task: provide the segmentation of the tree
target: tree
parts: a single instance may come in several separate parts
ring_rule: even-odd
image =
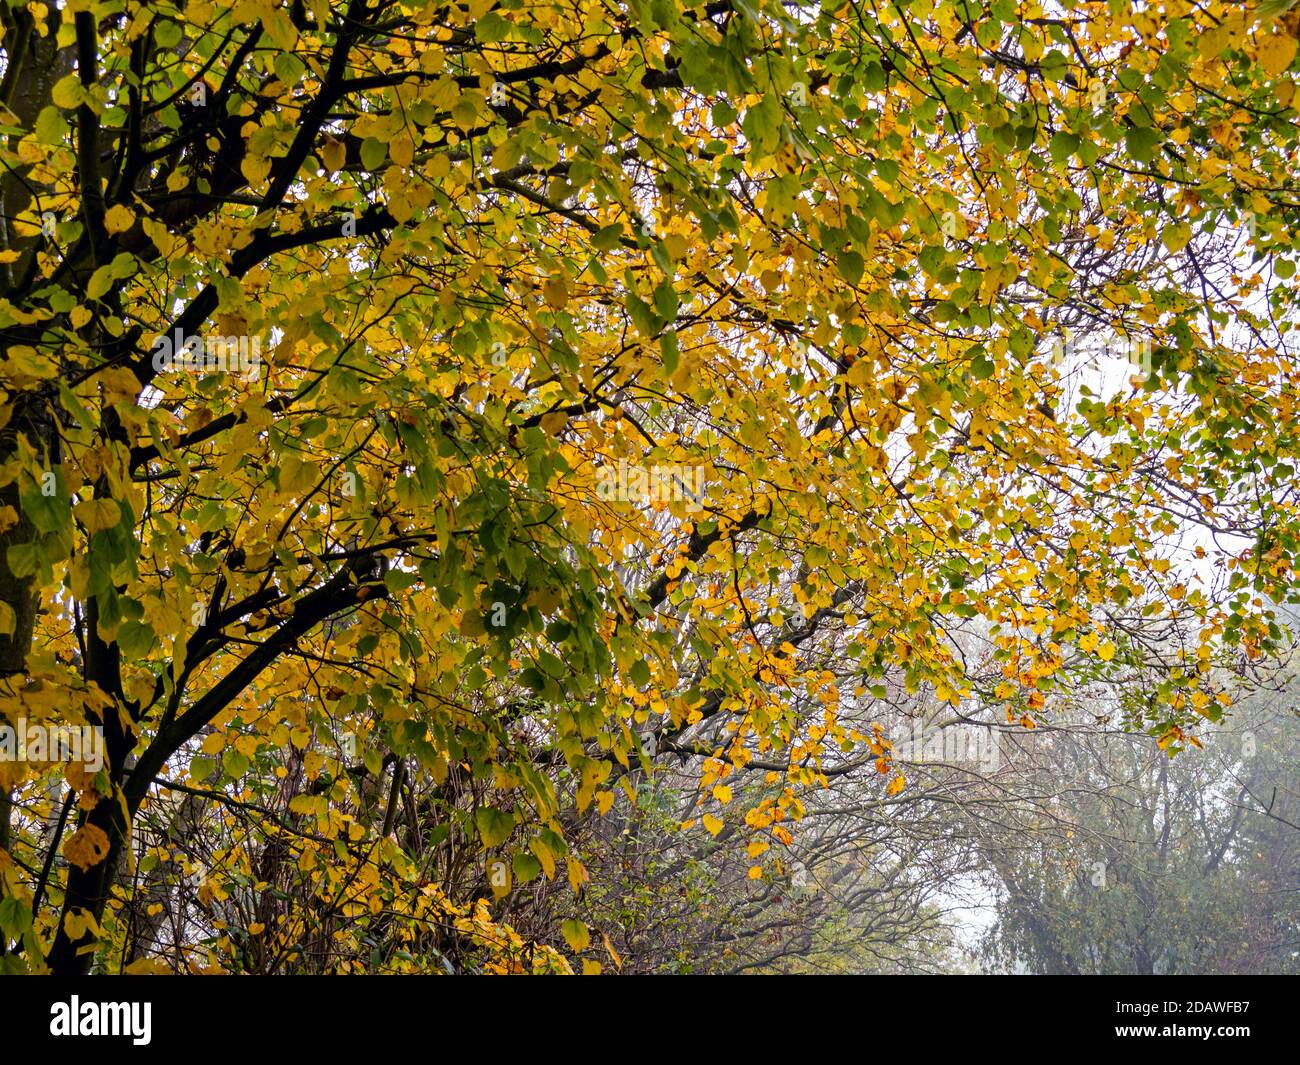
[[[1287,690],[1258,689],[1239,701],[1233,725],[1209,739],[1205,755],[1168,758],[1149,741],[1113,733],[1099,737],[1063,732],[1043,739],[1037,770],[1043,786],[1056,787],[1061,797],[1056,810],[1069,831],[1028,833],[989,842],[989,865],[998,888],[997,922],[984,942],[986,958],[999,967],[1058,973],[1294,973],[1297,968],[1297,919],[1294,885],[1300,881],[1300,838],[1292,773],[1295,741],[1292,680]]]
[[[806,807],[798,795],[853,765],[890,798],[907,784],[871,721],[873,701],[924,688],[951,707],[978,697],[1018,727],[1033,728],[1054,685],[1142,666],[1160,675],[1133,724],[1177,749],[1224,711],[1211,663],[1264,656],[1284,637],[1266,602],[1289,599],[1296,544],[1292,253],[1296,228],[1295,18],[1216,3],[1018,5],[954,0],[906,5],[475,0],[445,5],[206,2],[183,6],[36,3],[4,10],[0,414],[0,716],[101,728],[105,765],[0,762],[0,936],[11,968],[118,968],[134,937],[142,966],[364,969],[378,953],[419,969],[460,953],[499,968],[595,965],[601,944],[577,915],[534,944],[489,915],[496,862],[517,882],[563,878],[581,896],[589,874],[566,840],[579,818],[636,799],[638,778],[668,759],[701,771],[697,830],[720,833],[740,776],[760,775],[768,794],[742,815],[738,843],[767,842],[774,862]],[[1053,342],[1084,328],[1141,370],[1069,400]],[[196,901],[158,957],[137,934],[168,876]],[[209,855],[203,867],[154,875],[175,836]],[[1215,581],[1200,588],[1178,554],[1194,529]],[[969,622],[987,638],[987,654],[966,662],[953,633]],[[262,910],[221,909],[242,876]]]

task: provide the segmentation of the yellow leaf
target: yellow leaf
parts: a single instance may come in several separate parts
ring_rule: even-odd
[[[1108,641],[1097,647],[1097,655],[1104,661],[1110,661],[1115,656],[1117,649],[1113,642]]]
[[[578,892],[590,878],[585,867],[582,863],[572,858],[566,858],[569,884],[574,892]]]
[[[602,937],[603,943],[608,953],[618,969],[621,971],[622,967],[622,960],[620,955],[615,949],[610,941],[608,935],[602,933]]]
[[[85,92],[76,73],[70,73],[61,78],[53,87],[51,93],[51,99],[55,106],[65,110],[76,108],[85,98]]]
[[[540,426],[547,435],[554,436],[567,425],[568,415],[561,411],[553,411],[543,416],[540,421]]]
[[[271,160],[259,154],[251,152],[245,155],[241,162],[241,171],[252,185],[260,185],[269,175],[271,167]]]
[[[129,208],[119,204],[107,209],[104,218],[105,227],[109,234],[117,234],[129,230],[134,223],[135,215]]]
[[[29,139],[25,139],[19,142],[17,151],[20,162],[30,164],[40,162],[44,157],[47,151],[42,146]]]
[[[1231,121],[1221,120],[1210,124],[1209,129],[1212,138],[1223,147],[1230,151],[1235,150],[1240,142],[1240,135]]]
[[[1190,239],[1192,233],[1190,225],[1184,222],[1167,227],[1162,234],[1162,241],[1169,251],[1176,254],[1184,248]]]
[[[86,295],[89,299],[98,300],[109,291],[112,286],[114,278],[113,272],[110,266],[106,265],[96,269],[88,281],[86,287]]]
[[[538,859],[542,866],[547,879],[552,879],[556,872],[556,863],[554,854],[548,846],[539,838],[535,838],[529,842],[529,848]]]
[[[81,827],[63,844],[62,851],[69,862],[85,872],[102,861],[108,855],[109,843],[107,835],[97,825],[87,824]]]
[[[716,836],[724,826],[724,822],[709,814],[705,814],[701,820],[703,825],[711,835]]]
[[[413,159],[414,146],[409,133],[403,132],[390,141],[388,145],[389,155],[393,163],[401,167],[409,167]]]
[[[79,939],[87,931],[97,938],[103,938],[103,931],[91,912],[83,908],[74,908],[64,917],[64,929],[73,940]]]
[[[41,380],[55,377],[59,371],[58,365],[51,359],[38,353],[35,349],[25,345],[15,345],[7,351],[7,361],[2,369],[7,374],[22,378]]]
[[[327,136],[324,141],[319,152],[320,160],[328,171],[336,172],[344,166],[346,159],[346,149],[342,141]]]
[[[1261,41],[1258,48],[1258,61],[1270,77],[1278,77],[1288,69],[1296,55],[1298,41],[1284,32],[1270,35]]]
[[[563,280],[558,278],[554,278],[543,284],[543,295],[548,305],[556,309],[562,309],[568,301],[568,291],[567,286]]]
[[[116,527],[120,520],[121,513],[117,502],[111,499],[94,499],[82,501],[73,509],[76,516],[91,534]]]
[[[127,975],[166,975],[171,971],[168,967],[167,963],[155,958],[141,958],[127,965],[123,971]]]
[[[846,376],[849,383],[856,387],[863,387],[871,381],[873,374],[873,368],[870,360],[863,358],[858,358],[850,366]]]

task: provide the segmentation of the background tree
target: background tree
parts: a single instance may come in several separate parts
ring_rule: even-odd
[[[989,865],[998,885],[998,921],[983,944],[993,964],[1037,972],[1076,973],[1294,973],[1300,963],[1300,926],[1295,893],[1300,881],[1300,834],[1296,826],[1294,685],[1288,691],[1261,690],[1239,701],[1232,728],[1214,734],[1203,754],[1168,758],[1152,744],[1122,735],[1092,736],[1064,732],[1044,739],[1039,752],[1042,776],[1063,792],[1060,809],[1072,826],[1068,833],[1005,836],[990,842]]]

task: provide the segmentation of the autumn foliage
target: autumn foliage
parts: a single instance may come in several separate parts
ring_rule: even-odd
[[[1299,543],[1295,254],[1300,194],[1294,78],[1299,19],[1283,5],[977,0],[786,4],[770,0],[347,2],[49,0],[4,8],[0,92],[0,719],[102,729],[104,762],[0,759],[0,968],[15,971],[618,971],[627,961],[596,865],[619,832],[687,833],[725,848],[757,890],[785,876],[812,797],[848,778],[881,803],[905,803],[911,784],[886,729],[890,703],[917,693],[1013,732],[1050,724],[1054,700],[1087,684],[1124,682],[1123,724],[1173,752],[1194,746],[1232,708],[1224,674],[1275,652]],[[663,772],[674,774],[676,800],[655,806]],[[670,896],[687,873],[664,865]]]

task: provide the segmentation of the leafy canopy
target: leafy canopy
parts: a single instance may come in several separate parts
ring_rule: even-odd
[[[698,760],[701,830],[722,831],[737,778],[758,771],[766,796],[735,819],[761,877],[830,766],[864,765],[890,797],[906,789],[870,709],[896,685],[1034,727],[1054,686],[1147,669],[1132,721],[1175,750],[1225,711],[1211,663],[1265,655],[1282,635],[1265,604],[1290,598],[1295,550],[1296,370],[1284,337],[1295,302],[1297,18],[1224,3],[875,2],[476,0],[454,4],[74,1],[7,5],[3,16],[0,451],[2,717],[102,725],[105,766],[64,773],[77,799],[59,860],[41,874],[57,763],[1,761],[0,928],[23,967],[75,970],[124,937],[124,862],[168,860],[127,828],[199,794],[244,814],[214,846],[207,900],[260,875],[249,853],[278,840],[313,897],[341,908],[340,965],[366,967],[370,942],[452,924],[500,968],[568,966],[493,923],[485,898],[452,898],[421,850],[464,837],[507,864],[512,882],[587,875],[565,840],[575,820],[636,799],[635,779],[665,756]],[[218,923],[196,965],[228,966],[251,943],[291,960],[314,920],[305,906],[266,922]],[[448,817],[433,839],[398,836],[405,773],[429,782]],[[226,369],[159,368],[158,352],[194,336]],[[552,945],[595,957],[587,926],[567,920]],[[976,659],[959,651],[960,631],[985,641]]]

